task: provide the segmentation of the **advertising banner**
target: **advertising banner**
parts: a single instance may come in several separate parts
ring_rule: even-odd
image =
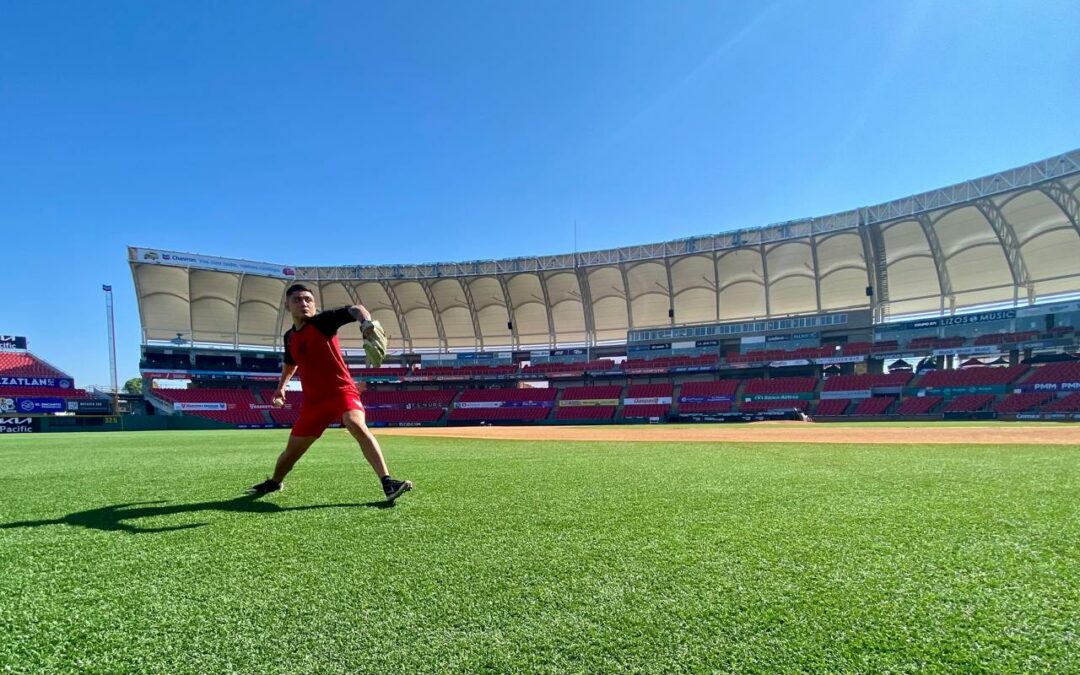
[[[142,370],[141,376],[152,379],[179,380],[188,380],[197,378],[212,379],[237,379],[255,381],[277,381],[280,376],[276,374],[262,373],[254,373],[238,371],[182,370]]]
[[[271,404],[257,404],[253,403],[249,405],[250,409],[255,410],[259,410],[282,409],[289,410],[293,408],[293,405],[289,403],[285,404],[279,408],[276,407]]]
[[[999,321],[1012,320],[1018,315],[1017,310],[1011,309],[971,314],[965,314],[938,318],[888,324],[882,324],[874,327],[875,333],[915,330],[945,326],[961,325]]]
[[[669,368],[669,372],[674,373],[681,373],[704,372],[714,371],[718,369],[718,364],[707,364],[705,365],[683,366],[676,366]]]
[[[586,356],[588,351],[584,348],[567,348],[565,349],[559,349],[550,351],[550,356],[556,357],[565,356]]]
[[[804,392],[802,393],[786,393],[764,394],[751,394],[744,396],[747,401],[791,400],[789,399],[812,400],[816,395],[812,392]]]
[[[226,272],[250,274],[287,279],[295,279],[296,273],[292,267],[273,263],[265,263],[239,259],[234,259],[156,249],[132,248],[133,261],[138,263],[203,269]]]
[[[1080,413],[1019,413],[1015,416],[1017,420],[1046,421],[1080,421]]]
[[[0,434],[23,433],[34,433],[37,429],[37,422],[34,418],[26,417],[0,417]]]
[[[1080,391],[1080,382],[1074,381],[1069,381],[1071,382],[1023,384],[1016,386],[1015,390],[1023,392],[1054,392],[1058,391],[1067,392]]]
[[[1007,389],[1005,385],[981,385],[977,386],[936,388],[932,387],[922,390],[950,398],[961,395],[970,394],[998,394],[1007,393]]]
[[[17,377],[6,377],[0,376],[0,386],[23,387],[73,389],[74,381],[68,378]]]
[[[534,400],[532,401],[526,400],[520,401],[487,401],[465,402],[458,402],[454,404],[456,408],[477,408],[481,409],[502,408],[524,408],[553,407],[554,402],[550,400]]]
[[[174,402],[173,406],[175,411],[223,411],[227,410],[227,403],[197,402]]]
[[[0,411],[7,412],[14,412],[20,414],[36,414],[66,412],[67,408],[64,399],[53,397],[21,397],[13,399],[13,408],[8,410],[9,403],[12,399],[0,398]]]
[[[559,407],[583,407],[606,406],[617,406],[619,402],[618,399],[584,399],[580,400],[569,400],[559,401]]]
[[[0,335],[0,350],[6,351],[15,350],[27,350],[27,339],[22,336]]]
[[[831,391],[822,391],[820,395],[821,400],[840,399],[861,399],[871,397],[871,390],[865,390]]]
[[[953,348],[934,349],[931,353],[935,356],[960,355],[970,356],[995,354],[1001,351],[1001,346],[985,345],[983,346],[973,346]]]
[[[708,395],[706,396],[680,396],[679,399],[680,403],[709,403],[730,402],[735,399],[729,395]]]
[[[786,367],[810,365],[811,361],[804,359],[792,359],[788,360],[770,361],[770,367]]]
[[[854,356],[826,357],[812,359],[814,363],[824,365],[850,363],[856,363],[865,361],[866,356],[862,355],[858,355]]]
[[[625,398],[623,402],[626,405],[670,405],[672,402],[672,397],[668,396],[669,397],[651,397]]]
[[[719,347],[719,340],[698,340],[695,342],[695,346],[700,348],[705,347]]]
[[[628,374],[663,374],[668,372],[668,367],[644,366],[640,366],[638,367],[633,367],[625,368],[625,372]]]
[[[112,414],[112,401],[105,399],[70,399],[66,401],[67,411],[79,414]]]

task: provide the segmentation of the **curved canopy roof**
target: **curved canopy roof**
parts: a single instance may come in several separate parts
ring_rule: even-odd
[[[872,309],[876,320],[911,314],[950,313],[997,303],[1029,304],[1080,289],[1080,150],[1019,168],[872,207],[759,228],[640,246],[564,255],[421,265],[294,267],[140,248],[129,248],[145,341],[183,340],[232,346],[279,347],[287,318],[283,311],[283,291],[294,278],[312,284],[322,307],[363,302],[390,332],[396,350],[485,349],[624,341],[629,329],[776,317],[850,309]],[[359,348],[359,331],[350,327],[341,334],[344,347]]]

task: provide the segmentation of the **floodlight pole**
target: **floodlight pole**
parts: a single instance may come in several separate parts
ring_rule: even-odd
[[[102,288],[105,293],[107,320],[109,355],[112,395],[112,411],[114,415],[119,414],[118,387],[116,361],[116,351],[114,309],[112,285],[103,285]]]

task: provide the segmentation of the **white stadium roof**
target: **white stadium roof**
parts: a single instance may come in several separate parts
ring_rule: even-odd
[[[625,340],[629,329],[778,317],[850,309],[872,310],[876,321],[913,314],[949,313],[996,304],[1030,304],[1080,290],[1080,150],[1005,172],[875,206],[759,228],[653,244],[573,254],[451,263],[318,267],[280,265],[132,247],[128,253],[138,297],[145,343],[176,339],[219,346],[278,348],[289,317],[283,312],[283,291],[294,279],[313,285],[322,308],[362,302],[388,328],[395,350],[413,351],[594,344]],[[343,347],[359,348],[359,332],[349,328],[342,335]]]

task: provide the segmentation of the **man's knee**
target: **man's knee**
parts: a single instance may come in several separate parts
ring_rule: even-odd
[[[344,426],[351,432],[355,434],[369,434],[365,421],[364,415],[358,411],[348,411],[343,417],[342,421]]]

